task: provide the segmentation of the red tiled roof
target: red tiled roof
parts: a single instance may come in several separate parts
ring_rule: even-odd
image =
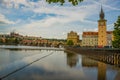
[[[98,32],[83,32],[83,35],[98,35]]]
[[[107,31],[107,34],[112,34],[114,32],[112,31]]]

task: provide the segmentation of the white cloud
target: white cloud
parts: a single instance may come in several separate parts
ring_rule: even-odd
[[[25,10],[29,10],[35,13],[34,14],[34,15],[28,18],[29,21],[26,21],[26,24],[19,24],[17,29],[22,33],[26,34],[37,35],[47,35],[49,38],[50,36],[52,37],[54,36],[58,38],[59,37],[65,37],[64,32],[67,32],[71,30],[78,31],[76,32],[82,33],[82,31],[97,31],[97,20],[95,21],[88,20],[86,19],[92,15],[94,15],[93,16],[97,14],[99,17],[100,7],[101,3],[102,3],[104,7],[109,8],[107,9],[120,10],[118,9],[107,5],[105,4],[109,1],[107,0],[102,0],[94,1],[96,0],[89,1],[91,0],[86,0],[83,2],[81,3],[85,3],[74,7],[75,6],[63,6],[51,4],[46,3],[45,0],[41,0],[37,2],[32,2],[28,0],[3,0],[8,6],[9,7],[15,8],[19,8],[21,4],[24,5],[23,9]],[[44,18],[40,20],[34,20],[37,16],[38,15],[42,15],[40,14],[45,14],[45,18]],[[12,23],[12,22],[8,20],[7,20],[4,16],[2,20],[5,22],[6,21],[8,23]],[[21,22],[23,21],[19,20],[15,22],[17,23],[16,24]],[[53,14],[56,16],[48,16],[48,14]],[[80,22],[80,24],[76,24],[73,22]],[[56,30],[55,31],[56,27],[61,27]],[[87,26],[83,24],[88,24]],[[53,29],[54,30],[49,30],[49,29]],[[92,26],[93,24],[94,26],[94,27]],[[53,36],[50,35],[54,34],[53,35]],[[56,35],[57,33],[58,35],[58,36]],[[90,4],[85,4],[88,3]],[[31,23],[28,23],[29,22]],[[51,31],[53,32],[50,32]]]
[[[33,2],[31,2],[27,0],[2,0],[0,4],[2,4],[2,5],[7,7],[8,8],[19,8],[20,5],[24,5],[26,7],[33,7]]]
[[[32,4],[36,7],[32,8],[31,7],[31,11],[35,12],[34,13],[40,14],[44,13],[42,14],[55,14],[55,16],[48,16],[45,18],[41,20],[33,20],[31,19],[32,22],[30,23],[26,23],[26,24],[21,26],[20,24],[19,32],[24,33],[30,35],[30,34],[33,35],[39,35],[39,34],[43,36],[46,35],[49,37],[53,37],[53,36],[57,38],[61,37],[62,38],[66,38],[66,35],[63,35],[63,32],[67,31],[68,32],[73,29],[75,31],[80,32],[78,31],[83,31],[81,25],[78,25],[71,22],[83,22],[80,24],[84,23],[93,24],[97,24],[93,21],[89,21],[85,19],[91,15],[97,14],[98,12],[99,5],[93,4],[78,6],[75,7],[71,6],[72,7],[64,6],[58,6],[60,5],[53,6],[49,5],[46,3],[42,1],[40,1],[37,3]],[[56,30],[55,30],[56,28],[54,27],[59,27],[61,28],[61,32],[58,30],[60,29]],[[50,32],[51,30],[48,29],[54,29],[52,30],[54,32]],[[82,26],[85,27],[92,27],[90,26]],[[37,16],[35,15],[30,18]],[[71,28],[68,28],[69,27]],[[72,28],[73,27],[75,28]],[[80,29],[82,30],[79,30]]]
[[[4,15],[0,14],[0,22],[4,24],[16,24],[14,22],[7,19]]]
[[[120,9],[112,6],[108,5],[107,4],[109,0],[103,0],[97,1],[93,0],[94,3],[100,5],[101,5],[109,10],[109,9],[112,10],[118,10],[119,12]],[[111,3],[114,3],[114,1],[111,1]]]
[[[107,30],[110,31],[108,30],[112,31],[114,28],[114,23],[112,24],[107,25]]]

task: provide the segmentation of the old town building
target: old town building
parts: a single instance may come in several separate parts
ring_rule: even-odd
[[[82,37],[82,46],[86,46],[91,47],[92,46],[93,47],[97,47],[95,46],[100,47],[112,46],[113,35],[113,31],[107,31],[106,22],[108,21],[104,19],[104,17],[105,15],[103,10],[101,6],[100,16],[99,14],[100,19],[98,21],[98,32],[91,32],[93,31],[89,32],[91,31],[87,32],[83,32]]]
[[[72,31],[71,32],[67,34],[67,41],[71,40],[72,42],[73,40],[74,45],[77,45],[79,41],[79,36],[76,32]]]
[[[97,46],[98,42],[98,32],[83,32],[82,38],[83,36],[82,42],[82,46],[93,46],[91,47],[96,46]]]

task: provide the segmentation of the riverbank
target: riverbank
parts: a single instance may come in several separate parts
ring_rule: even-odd
[[[70,53],[73,53],[83,55],[91,59],[95,60],[109,64],[113,65],[117,67],[120,67],[120,50],[118,49],[114,49],[100,48],[76,48],[68,47],[70,48],[65,48],[65,52],[66,51]]]
[[[114,53],[120,53],[120,49],[112,48],[78,48],[70,47],[66,47],[65,50],[70,52],[82,54],[94,54],[98,53],[96,54],[100,53],[98,54],[107,53],[105,54]]]

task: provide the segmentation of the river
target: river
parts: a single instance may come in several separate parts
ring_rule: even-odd
[[[113,65],[112,65],[105,63],[99,61],[93,60],[85,56],[79,54],[69,53],[64,51],[48,50],[36,50],[18,49],[2,49],[1,47],[0,52],[0,78],[3,80],[120,80],[120,68]]]

